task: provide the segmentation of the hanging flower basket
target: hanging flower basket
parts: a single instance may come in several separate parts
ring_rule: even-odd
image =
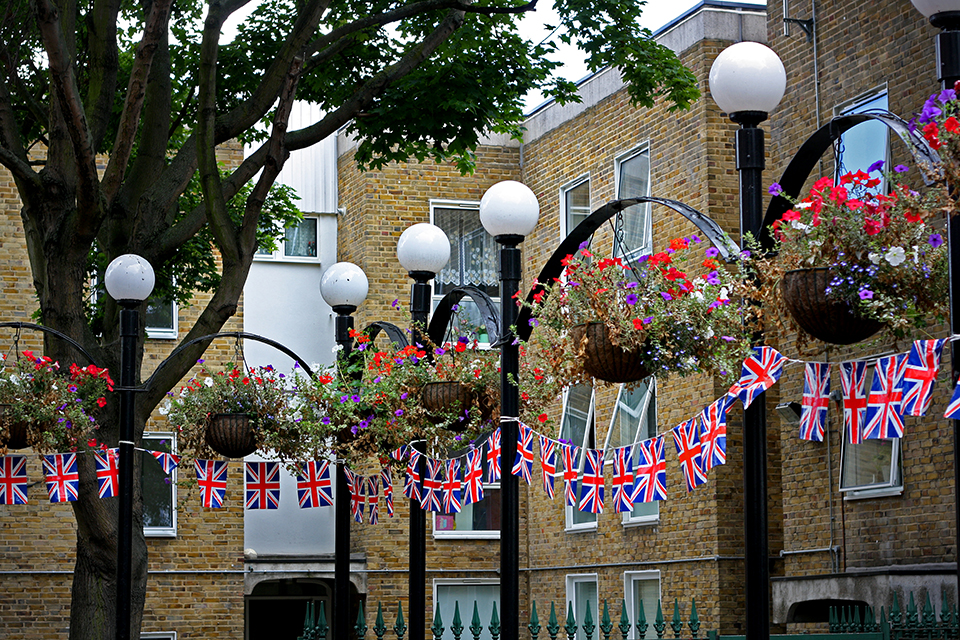
[[[248,414],[221,413],[213,415],[206,429],[205,439],[208,446],[216,452],[228,458],[242,458],[256,451],[257,447],[256,442],[255,425]]]
[[[460,415],[445,427],[454,431],[463,431],[469,423],[469,417],[465,412],[469,411],[474,403],[475,395],[473,390],[458,381],[434,381],[424,385],[421,391],[421,400],[430,417],[438,424],[447,421],[447,417],[455,413]]]
[[[649,376],[650,372],[643,364],[637,353],[625,351],[610,340],[607,326],[603,323],[595,322],[578,325],[571,328],[571,334],[575,344],[581,346],[583,353],[583,369],[595,378],[613,383],[627,383],[639,381]]]
[[[861,317],[853,311],[847,302],[833,299],[826,295],[825,291],[832,276],[827,268],[796,269],[786,272],[781,283],[781,293],[787,309],[793,318],[802,329],[819,340],[830,344],[845,345],[853,344],[865,340],[878,332],[886,325],[875,320]]]
[[[8,423],[6,429],[7,433],[0,444],[10,450],[16,450],[23,449],[28,447],[28,422],[20,420]],[[10,405],[6,404],[0,404],[0,421],[5,419],[7,413],[11,411]]]

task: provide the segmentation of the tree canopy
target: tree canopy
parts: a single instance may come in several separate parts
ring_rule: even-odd
[[[520,135],[524,94],[536,87],[560,101],[576,100],[574,84],[554,77],[553,43],[531,44],[518,34],[517,17],[536,9],[537,0],[266,0],[253,9],[231,42],[220,42],[225,21],[251,0],[6,0],[0,14],[0,163],[13,175],[22,205],[21,214],[42,323],[76,338],[105,365],[117,364],[117,305],[105,296],[89,305],[90,277],[118,254],[137,253],[155,265],[161,283],[177,282],[162,293],[186,300],[198,289],[212,293],[185,340],[215,332],[234,314],[257,246],[267,240],[275,221],[291,221],[291,196],[272,187],[290,152],[317,143],[344,126],[360,140],[356,158],[361,168],[410,159],[454,160],[463,172],[473,169],[473,151],[485,131]],[[659,97],[682,109],[698,96],[694,76],[637,24],[643,3],[617,0],[556,0],[559,40],[579,44],[592,71],[611,65],[622,69],[634,104],[649,106]],[[116,510],[99,502],[91,473],[81,468],[81,499],[73,505],[79,526],[71,626],[72,638],[111,637]],[[195,362],[205,344],[184,351],[146,393],[137,395],[138,440],[149,413]],[[288,117],[295,99],[319,104],[324,116],[302,129],[289,130]],[[233,139],[254,145],[240,165],[225,171],[217,162],[216,148]],[[146,556],[142,536],[135,544],[135,613],[142,611]],[[116,443],[117,427],[108,417],[102,431],[108,444]],[[50,342],[46,350],[55,357],[67,347]]]

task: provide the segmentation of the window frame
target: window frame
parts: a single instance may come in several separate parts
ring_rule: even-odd
[[[847,464],[847,448],[850,444],[844,435],[841,442],[841,465],[838,486],[839,491],[843,494],[843,500],[851,500],[895,496],[902,495],[904,486],[902,464],[901,460],[902,444],[900,438],[883,438],[878,440],[889,442],[892,446],[890,465],[890,478],[889,482],[858,485],[846,487],[843,486],[845,465]]]
[[[170,300],[166,302],[171,306],[172,327],[163,327],[146,325],[146,337],[149,339],[174,340],[178,338],[179,332],[179,319],[178,314],[179,310],[179,306],[175,300]],[[148,315],[144,311],[145,321]],[[147,302],[148,306],[150,302],[148,298]]]
[[[657,389],[657,378],[651,375],[647,380],[648,391],[645,395],[644,405],[640,411],[641,420],[633,437],[632,444],[635,445],[642,440],[639,437],[641,427],[645,426],[646,418],[651,401],[656,403]],[[651,514],[639,516],[634,516],[633,511],[621,513],[621,524],[625,527],[646,526],[659,523],[659,501],[643,504],[654,504],[657,508],[655,514]],[[610,445],[610,440],[621,406],[620,401],[626,389],[627,384],[620,384],[604,445],[604,451],[608,452],[613,450]],[[655,403],[653,412],[657,414],[657,407]],[[631,458],[631,464],[633,464],[635,458]],[[632,455],[636,456],[636,449]],[[650,431],[648,426],[646,432]]]
[[[568,228],[569,224],[568,215],[568,196],[571,191],[585,184],[587,185],[588,197],[588,208],[587,217],[592,213],[592,199],[591,180],[590,173],[588,172],[579,176],[573,180],[560,187],[559,195],[560,205],[560,213],[559,217],[560,231],[560,240],[565,239],[574,229]]]
[[[649,140],[617,156],[614,161],[614,191],[617,200],[625,198],[621,193],[621,165],[645,153],[647,157],[647,187],[646,192],[643,196],[649,197],[651,193],[651,178],[652,172],[651,161],[651,150]],[[621,258],[627,263],[632,262],[644,255],[652,255],[654,246],[653,237],[651,203],[636,206],[645,206],[645,235],[649,244],[632,250],[622,255],[618,254],[619,250],[614,237],[613,244],[612,256]]]
[[[850,115],[855,115],[870,110],[862,108],[866,105],[884,96],[887,100],[887,107],[888,111],[890,94],[888,85],[885,83],[837,105],[833,109],[834,117]],[[884,158],[874,158],[874,160],[884,160],[884,167],[889,167],[891,151],[891,141],[889,129],[884,125],[877,123],[882,129],[885,137]],[[887,188],[886,176],[881,176],[880,192],[885,192]],[[838,180],[840,176],[840,164],[835,164],[834,171],[834,179]],[[836,142],[844,146],[843,136]],[[856,170],[856,168],[845,167],[846,171]]]
[[[624,593],[624,599],[627,605],[630,628],[628,636],[628,640],[639,640],[636,626],[637,622],[637,616],[634,610],[634,583],[641,581],[651,581],[654,579],[657,581],[658,603],[662,601],[662,583],[660,570],[653,570],[624,571],[623,575]],[[653,630],[653,620],[647,619],[648,626],[647,635]]]
[[[472,539],[483,540],[499,540],[501,536],[499,529],[482,530],[437,530],[436,523],[438,517],[451,515],[456,516],[456,514],[448,514],[434,513],[430,523],[433,530],[433,538],[436,540],[468,540]],[[487,491],[500,490],[500,482],[490,483],[485,481],[483,484],[484,494],[484,501],[493,498],[487,494]],[[484,457],[483,465],[485,466],[486,462]],[[486,476],[486,469],[484,469],[484,476]]]
[[[291,256],[286,255],[286,228],[282,229],[283,235],[278,242],[278,250],[268,253],[254,252],[254,261],[290,263],[321,264],[320,254],[321,234],[321,215],[315,213],[307,214],[303,214],[301,222],[313,219],[316,223],[316,256]]]
[[[143,640],[177,640],[177,631],[153,631],[151,632],[141,632],[139,637]]]
[[[565,607],[564,615],[566,616],[570,609],[569,608],[572,603],[573,609],[573,616],[577,623],[577,631],[575,638],[579,640],[585,635],[582,627],[584,614],[578,611],[576,593],[576,584],[583,583],[593,582],[596,587],[598,602],[593,603],[595,609],[592,613],[594,624],[599,625],[600,619],[599,599],[600,595],[599,584],[599,573],[581,573],[579,574],[565,574],[566,600],[567,607]]]
[[[434,614],[436,613],[438,602],[438,586],[489,586],[496,585],[498,589],[498,595],[497,599],[498,611],[500,610],[501,596],[500,590],[501,580],[497,578],[434,578],[432,582],[432,601],[434,604]],[[472,610],[465,611],[461,608],[461,621],[467,625],[472,616]],[[489,634],[487,627],[489,623],[489,617],[485,621],[482,613],[481,618],[483,628],[483,632]]]
[[[172,525],[168,527],[153,527],[144,525],[143,529],[145,538],[177,538],[178,534],[177,507],[177,476],[178,468],[174,468],[169,475],[170,481],[171,499]],[[142,437],[141,444],[146,444],[142,441],[148,439],[161,439],[165,438],[170,440],[170,452],[176,454],[177,450],[177,441],[175,432],[159,431],[145,431]],[[144,446],[143,456],[150,456]]]
[[[577,466],[578,474],[578,494],[582,484],[585,455],[583,451],[589,439],[592,424],[595,447],[597,441],[595,413],[596,409],[596,387],[590,384],[591,391],[589,406],[586,416],[586,427],[582,442],[573,446],[580,446],[581,452]],[[590,514],[595,517],[590,521],[579,523],[573,521],[575,507],[566,505],[564,501],[565,533],[576,533],[596,530],[598,526],[598,514]],[[575,385],[571,385],[563,389],[562,409],[557,438],[558,440],[563,437],[563,428],[568,409],[567,405],[570,389]],[[559,477],[562,482],[563,472],[562,460],[557,466],[555,477]]]

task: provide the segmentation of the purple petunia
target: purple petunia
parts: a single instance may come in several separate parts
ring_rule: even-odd
[[[904,165],[900,164],[894,167],[894,171],[898,173],[904,173],[909,171],[909,167],[908,167]]]
[[[391,307],[395,308],[398,306],[399,302],[398,298],[391,302]]]
[[[872,299],[874,295],[872,291],[868,289],[864,288],[859,291],[858,296],[863,300]]]
[[[752,254],[749,250],[743,250],[745,251],[741,251],[740,256],[742,258],[747,259],[745,258],[750,258]]]
[[[355,403],[360,403],[361,399],[360,395],[356,394],[355,394],[350,397],[351,401]]]
[[[928,242],[933,248],[937,248],[943,245],[944,241],[942,235],[934,233],[929,236]]]
[[[945,104],[956,99],[956,92],[952,89],[945,89],[940,92],[937,99],[940,103]]]
[[[642,319],[643,324],[650,324],[653,320],[653,316],[649,316],[647,317]]]
[[[632,306],[635,305],[638,301],[638,297],[636,294],[630,293],[625,298],[626,305],[627,304]]]
[[[769,194],[773,196],[780,196],[783,192],[782,186],[778,183],[774,182],[770,186],[768,190]]]
[[[721,281],[719,275],[717,271],[713,271],[707,275],[706,280],[709,284],[714,285],[719,285]]]
[[[884,164],[884,160],[879,160],[870,165],[868,169],[868,173],[878,172],[882,170]]]
[[[660,295],[665,299],[663,300],[669,301],[673,299],[673,298],[669,293],[665,292],[661,292]]]
[[[434,354],[438,356],[442,356],[447,352],[443,349],[438,347],[434,350]]]
[[[398,409],[395,411],[395,415],[398,417],[402,416],[404,412],[402,409]]]
[[[321,423],[324,425],[328,425],[331,423],[331,419],[328,417],[324,417],[321,419]]]
[[[714,258],[718,256],[719,254],[719,249],[715,247],[711,247],[706,250],[705,255],[710,258]]]

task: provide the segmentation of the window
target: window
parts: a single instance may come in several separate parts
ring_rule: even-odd
[[[566,598],[568,605],[567,610],[572,603],[574,617],[578,627],[576,640],[587,640],[582,627],[588,607],[594,624],[598,625],[600,621],[598,613],[598,589],[597,574],[576,574],[566,576]]]
[[[449,263],[434,277],[434,306],[447,294],[457,287],[468,285],[475,286],[491,297],[495,302],[499,302],[498,249],[496,241],[481,225],[479,215],[479,205],[474,202],[442,201],[431,201],[431,215],[433,223],[444,231],[450,241],[451,249]],[[482,343],[487,341],[487,330],[477,306],[470,298],[464,298],[456,312],[452,329],[457,335],[476,338]]]
[[[577,489],[579,494],[583,476],[584,455],[582,449],[588,448],[596,449],[594,410],[594,388],[590,385],[581,384],[568,387],[564,392],[563,409],[559,435],[559,439],[569,441],[575,446],[581,447],[581,452],[577,461],[578,475],[578,484]],[[565,506],[566,527],[567,531],[594,530],[597,526],[597,513],[584,512],[575,507]],[[558,473],[562,475],[562,464],[558,464]]]
[[[876,160],[888,160],[888,127],[880,122],[871,121],[859,124],[845,132],[840,139],[840,151],[837,164],[837,176],[853,171],[861,170],[866,171]],[[886,93],[875,92],[871,95],[861,97],[836,109],[837,115],[848,115],[880,110],[888,111],[888,98]]]
[[[585,219],[591,214],[590,193],[590,186],[589,177],[583,177],[564,187],[561,191],[561,203],[563,214],[561,218],[561,238],[565,238]]]
[[[636,443],[657,436],[656,405],[656,379],[651,377],[645,381],[631,386],[621,385],[614,409],[605,449],[610,456],[613,449]],[[659,502],[637,503],[631,512],[623,514],[623,525],[645,524],[658,521]],[[633,460],[634,467],[638,462],[639,455],[635,450]]]
[[[318,262],[319,218],[315,216],[305,216],[297,226],[289,227],[284,230],[284,237],[279,243],[277,251],[271,252],[260,249],[254,256],[260,260],[278,260],[300,262]]]
[[[176,339],[178,335],[178,308],[175,300],[167,300],[151,297],[147,301],[145,319],[147,337],[155,339]]]
[[[643,638],[656,638],[656,632],[653,626],[660,598],[660,571],[647,571],[624,572],[624,597],[631,628],[628,636],[629,640],[640,640],[637,625],[639,612],[643,611],[646,622],[649,625]]]
[[[484,631],[478,636],[482,640],[492,640],[488,627],[490,623],[494,603],[496,603],[499,617],[500,609],[500,582],[488,580],[473,580],[469,581],[436,579],[434,583],[434,603],[439,610],[445,628],[449,629],[453,621],[456,608],[459,604],[461,624],[466,628],[471,624],[475,605]]]
[[[484,482],[484,498],[480,502],[464,505],[458,514],[434,514],[434,537],[440,539],[500,539],[501,507],[499,483],[487,483],[486,447],[483,449],[482,463]],[[453,452],[452,456],[458,455],[463,452]],[[465,464],[465,457],[461,460],[461,465]]]
[[[623,256],[630,260],[653,252],[651,211],[649,202],[626,208],[617,218],[616,237],[620,240],[615,240],[613,253],[614,257]],[[650,168],[649,149],[643,148],[638,150],[634,150],[616,160],[616,185],[617,199],[621,199],[646,196],[650,196]]]
[[[847,493],[845,498],[874,497],[889,495],[899,495],[902,491],[902,468],[900,462],[900,439],[869,439],[855,445],[851,444],[844,438],[841,455],[841,477],[840,490]]]
[[[176,468],[168,476],[151,454],[143,452],[141,460],[143,505],[144,535],[151,537],[176,537]],[[172,433],[145,433],[142,440],[142,448],[148,451],[160,451],[175,454],[175,441]]]
[[[177,640],[177,633],[173,630],[168,632],[141,632],[140,636],[141,640]]]

